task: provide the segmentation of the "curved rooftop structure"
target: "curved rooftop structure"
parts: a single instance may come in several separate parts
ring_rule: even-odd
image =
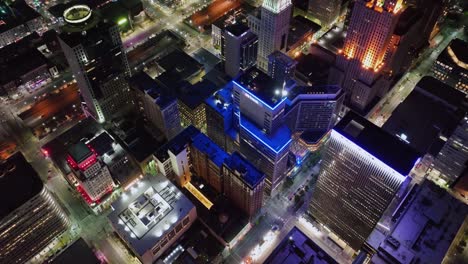
[[[91,18],[92,12],[91,8],[89,6],[85,5],[74,5],[64,11],[63,16],[65,22],[72,24],[77,24],[85,22],[89,19]]]
[[[80,32],[84,33],[97,25],[100,20],[100,16],[99,12],[95,12],[87,5],[74,5],[64,10],[63,14],[63,18],[66,23],[62,28],[64,32],[72,33],[75,32]]]

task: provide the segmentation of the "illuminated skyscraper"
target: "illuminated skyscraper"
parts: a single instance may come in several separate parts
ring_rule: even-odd
[[[59,36],[59,41],[69,65],[77,81],[83,100],[83,108],[86,114],[91,116],[99,122],[103,122],[109,119],[116,113],[120,112],[125,105],[131,98],[126,78],[130,73],[130,69],[120,36],[118,25],[113,24],[102,18],[98,12],[94,12],[86,6],[82,5],[78,5],[67,9],[64,13],[64,18],[67,23],[61,29],[62,33]],[[76,14],[80,14],[79,18]]]
[[[465,117],[460,123],[452,134],[447,140],[443,147],[436,157],[431,167],[431,172],[430,177],[441,182],[451,185],[457,180],[464,171],[466,171],[468,158],[468,117]]]
[[[323,155],[321,169],[309,208],[309,212],[315,220],[326,226],[353,249],[358,250],[375,226],[388,206],[418,160],[418,153],[401,140],[387,133],[378,127],[353,112],[349,112],[335,127],[331,132],[330,138]]]
[[[402,9],[402,0],[358,0],[354,6],[344,47],[339,56],[337,57],[335,67],[332,67],[329,78],[331,84],[337,84],[342,86],[346,92],[348,105],[359,111],[365,111],[368,106],[375,100],[377,96],[382,96],[388,91],[389,83],[382,71],[386,61],[387,50],[397,22]]]
[[[68,228],[69,223],[63,211],[51,195],[39,177],[36,172],[20,153],[16,153],[4,162],[0,162],[0,197],[1,201],[0,208],[0,263],[7,263],[11,264],[20,263],[26,263],[45,248],[58,236]]]
[[[260,69],[266,72],[268,69],[268,55],[277,50],[286,52],[290,21],[292,9],[291,0],[264,0],[261,9],[260,17],[250,16],[249,19],[249,26],[259,37],[259,44],[257,64]]]
[[[233,82],[234,118],[234,123],[239,127],[240,141],[240,151],[243,155],[266,175],[266,189],[267,194],[272,194],[274,190],[282,181],[286,174],[289,149],[291,141],[291,132],[284,122],[284,116],[287,97],[286,98],[288,88],[284,88],[284,84],[275,81],[267,75],[259,70],[255,68],[250,70]]]
[[[258,47],[258,38],[246,25],[240,23],[232,25],[226,27],[223,32],[222,43],[222,55],[225,59],[225,71],[229,76],[234,77],[241,71],[244,71],[255,65],[257,59]]]
[[[98,156],[95,150],[83,142],[79,142],[69,148],[68,152],[67,161],[73,173],[75,184],[79,184],[79,188],[82,188],[85,194],[84,196],[87,202],[91,204],[96,202],[106,194],[112,192],[114,183],[111,175],[109,169],[102,160],[102,158]]]

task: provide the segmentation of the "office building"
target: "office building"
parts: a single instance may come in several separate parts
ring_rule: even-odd
[[[135,161],[132,150],[137,140],[134,134],[129,137],[122,137],[123,133],[115,128],[112,130],[113,134],[120,137],[119,142],[115,139],[107,132],[93,118],[88,117],[46,144],[41,147],[43,154],[47,156],[54,164],[67,181],[71,190],[78,192],[81,196],[88,204],[90,209],[96,214],[101,213],[115,196],[105,194],[98,200],[92,201],[86,191],[80,184],[80,180],[86,183],[87,179],[91,180],[98,176],[97,182],[92,181],[88,184],[97,184],[97,186],[89,186],[97,191],[99,186],[109,186],[109,193],[111,188],[107,174],[107,168],[115,185],[111,187],[119,187],[124,188],[129,184],[141,173]],[[84,173],[77,164],[85,162],[77,162],[83,158],[78,155],[73,160],[70,154],[70,150],[76,144],[81,142],[85,144],[81,151],[81,147],[78,148],[78,153],[84,153],[83,157],[90,156],[89,169],[95,169],[96,176],[86,178]],[[155,146],[150,144],[155,141],[145,141],[150,148]],[[101,163],[92,165],[94,158],[90,157],[93,156],[96,158],[96,163]],[[117,127],[119,123],[113,123]],[[90,155],[89,150],[94,154]],[[82,168],[86,168],[85,163]],[[88,171],[92,174],[92,170]],[[105,175],[98,175],[101,173]]]
[[[430,154],[434,156],[438,153],[446,140],[450,137],[457,126],[463,119],[468,111],[468,99],[465,98],[465,94],[447,85],[432,77],[425,76],[421,79],[410,94],[406,98],[393,112],[382,128],[391,134],[398,137],[422,154]]]
[[[159,172],[172,181],[177,182],[179,186],[184,186],[191,178],[189,149],[189,145],[197,135],[201,133],[200,131],[193,126],[189,126],[171,140],[156,151],[153,155]]]
[[[236,77],[240,71],[245,71],[256,64],[258,49],[258,37],[245,25],[241,23],[237,23],[226,27],[223,32],[221,47],[222,56],[225,60],[225,73],[232,77]]]
[[[291,88],[282,83],[277,82],[267,75],[255,68],[250,70],[233,82],[234,118],[235,126],[239,127],[240,143],[240,153],[243,155],[266,175],[266,192],[269,196],[282,181],[286,174],[289,149],[291,141],[291,132],[284,122],[284,115],[287,97],[287,91]]]
[[[25,37],[0,49],[0,71],[3,73],[0,76],[0,96],[7,95],[16,99],[18,94],[25,91],[32,92],[44,85],[52,76],[56,77],[57,69],[34,45],[39,41],[41,41],[41,37],[37,33],[33,33]]]
[[[398,18],[402,11],[402,0],[397,0],[373,1],[359,0],[354,4],[349,27],[345,41],[344,47],[341,52],[337,57],[335,65],[331,70],[328,83],[340,85],[344,89],[347,94],[347,105],[357,111],[364,112],[368,111],[372,104],[375,103],[377,98],[385,95],[388,90],[390,84],[383,71],[386,61],[386,55]]]
[[[300,165],[302,160],[310,153],[318,150],[328,138],[329,132],[337,121],[343,105],[344,97],[344,93],[340,87],[329,85],[327,86],[294,86],[288,93],[288,97],[286,102],[285,117],[285,123],[292,132],[292,141],[290,151],[295,156],[297,165]]]
[[[328,86],[296,86],[288,93],[288,106],[285,121],[288,125],[291,131],[297,132],[312,131],[325,133],[332,129],[337,121],[344,99],[344,93],[340,87],[330,85]]]
[[[26,263],[48,246],[53,240],[68,229],[69,222],[63,211],[42,182],[37,173],[25,159],[21,153],[16,153],[4,161],[0,161],[0,198],[2,202],[0,206],[0,262],[3,263],[15,264]]]
[[[273,264],[292,263],[305,263],[328,264],[337,264],[338,262],[333,259],[329,254],[318,245],[307,235],[295,226],[289,232],[275,248],[265,261],[265,263]]]
[[[222,168],[223,164],[230,156],[204,134],[200,133],[195,138],[194,136],[193,141],[190,146],[190,160],[192,164],[192,169],[194,174],[202,178],[219,193],[223,193],[223,173]]]
[[[88,245],[82,237],[67,247],[51,260],[46,261],[47,264],[54,264],[75,263],[98,264],[102,263],[97,257],[92,249]]]
[[[81,141],[69,147],[68,152],[67,161],[74,174],[74,183],[81,187],[85,194],[85,198],[88,203],[92,204],[96,202],[105,195],[113,191],[114,183],[108,167],[101,159],[93,148]]]
[[[130,68],[123,48],[118,26],[109,22],[96,11],[92,10],[88,7],[83,5],[77,5],[66,9],[64,13],[64,18],[67,23],[61,28],[62,33],[59,36],[59,41],[66,58],[77,81],[81,95],[84,101],[82,106],[86,114],[93,117],[99,122],[103,122],[110,119],[117,113],[121,112],[131,100],[131,94],[126,81],[126,77],[130,75]],[[75,15],[80,13],[80,17]]]
[[[341,10],[342,0],[308,0],[308,10],[311,15],[315,18],[319,20],[322,27],[328,27],[332,25],[338,19]]]
[[[207,184],[218,194],[223,194],[232,201],[234,205],[252,217],[262,206],[265,185],[264,180],[265,176],[247,160],[238,153],[235,152],[230,155],[217,145],[208,137],[192,126],[190,126],[183,131],[177,136],[162,147],[154,154],[158,169],[161,174],[173,180],[193,194],[204,206],[210,209],[213,203],[206,198],[196,187],[191,184],[191,181],[194,176],[201,178]]]
[[[224,54],[223,56],[222,49],[223,49],[222,44],[224,36],[225,29],[230,26],[238,24],[247,25],[247,18],[252,11],[256,9],[254,6],[247,4],[248,5],[243,4],[230,10],[218,19],[211,24],[211,35],[212,43],[215,53],[213,53],[222,59],[225,59]],[[255,60],[256,62],[256,55]]]
[[[435,157],[430,169],[429,178],[438,183],[445,185],[452,186],[467,168],[468,156],[468,117],[465,116],[458,125],[451,135],[447,139],[441,150]]]
[[[292,79],[293,79],[297,63],[296,61],[287,55],[279,51],[276,51],[268,55],[268,75],[273,79],[281,83],[284,83]]]
[[[194,84],[200,81],[205,72],[203,64],[200,63],[192,57],[183,51],[179,49],[170,49],[172,50],[168,55],[167,52],[160,55],[164,55],[161,59],[157,60],[157,65],[164,70],[164,73],[159,76],[155,79],[158,80],[165,85],[166,85],[166,89],[174,91],[174,89],[179,82],[185,81]]]
[[[291,0],[264,0],[260,12],[260,16],[251,15],[248,20],[249,26],[255,34],[257,34],[259,38],[259,44],[257,61],[257,65],[262,71],[267,72],[268,68],[268,56],[273,52],[278,50],[284,52],[286,52],[288,37],[290,20],[292,13],[292,5]]]
[[[439,56],[435,62],[432,67],[431,72],[434,77],[447,84],[465,93],[468,93],[468,56],[466,51],[468,48],[468,43],[460,39],[453,39],[450,43],[442,52]]]
[[[421,42],[424,43],[421,39],[420,33],[424,26],[424,12],[412,6],[409,6],[402,11],[397,24],[392,35],[386,56],[388,57],[387,62],[383,70],[387,72],[391,76],[395,76],[398,78],[408,71],[412,63],[414,58],[416,58],[420,50]]]
[[[206,106],[204,102],[207,98],[214,94],[219,88],[212,82],[208,80],[204,80],[192,85],[188,85],[180,89],[178,95],[177,93],[178,108],[180,112],[181,122],[182,127],[187,127],[192,125],[206,134],[207,119],[206,121]]]
[[[265,185],[264,181],[265,175],[238,153],[234,152],[229,158],[225,160],[222,171],[223,171],[224,185],[224,194],[239,208],[244,211],[247,215],[252,216],[259,212],[263,204],[264,189]]]
[[[459,201],[443,189],[428,180],[420,185],[416,185],[412,188],[401,202],[392,216],[392,221],[395,225],[385,234],[376,230],[368,240],[368,243],[375,251],[371,258],[371,263],[379,264],[402,263],[458,263],[462,259],[464,254],[457,253],[457,247],[460,247],[460,242],[468,230],[467,205]]]
[[[422,23],[422,27],[419,33],[419,47],[423,47],[428,46],[430,41],[439,33],[440,29],[440,25],[445,19],[444,9],[446,5],[446,1],[442,0],[409,0],[406,4],[415,6],[419,10],[423,10]]]
[[[234,126],[233,98],[232,97],[232,83],[227,85],[205,100],[206,108],[207,132],[208,137],[215,143],[227,152],[231,153],[235,151],[239,151],[239,141],[238,137],[239,131]]]
[[[135,94],[139,110],[143,113],[148,124],[153,128],[155,128],[164,134],[167,139],[169,140],[176,136],[182,129],[181,124],[181,120],[176,97],[167,94],[164,90],[160,88],[157,82],[144,72],[140,72],[132,76],[129,81],[130,87]]]
[[[309,214],[318,222],[324,225],[354,250],[358,250],[365,241],[374,228],[403,182],[407,180],[407,176],[419,160],[419,154],[399,139],[387,133],[378,127],[353,112],[349,112],[334,128],[323,154],[320,173],[312,197],[309,207]]]
[[[335,62],[336,56],[334,53],[316,44],[312,44],[308,54],[302,54],[298,57],[296,59],[298,63],[296,68],[295,75],[295,79],[299,85],[305,85],[309,86],[314,85],[324,85],[328,84],[330,69]]]
[[[196,219],[197,215],[196,208],[188,198],[175,186],[166,178],[159,173],[158,175],[145,177],[136,182],[126,191],[122,195],[119,199],[112,204],[112,212],[107,216],[110,222],[117,235],[126,243],[128,247],[138,258],[142,263],[147,264],[153,263],[185,233]]]

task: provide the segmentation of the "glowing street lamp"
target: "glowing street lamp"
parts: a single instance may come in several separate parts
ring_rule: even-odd
[[[127,18],[122,18],[118,20],[117,23],[120,27],[121,26],[127,23],[128,22]]]

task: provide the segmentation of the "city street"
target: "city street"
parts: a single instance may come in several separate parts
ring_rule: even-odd
[[[190,13],[198,10],[208,3],[199,4],[199,8],[195,9],[193,7],[194,4],[202,2],[196,0],[186,1],[184,5],[175,10],[168,10],[167,8],[149,0],[143,0],[145,8],[150,16],[152,20],[144,24],[143,27],[136,26],[134,31],[123,36],[123,44],[127,52],[133,50],[136,46],[140,45],[149,39],[151,36],[156,35],[164,30],[171,30],[175,33],[186,39],[187,43],[193,43],[194,41],[198,41],[199,33],[183,23],[184,20]]]
[[[17,113],[17,114],[24,111],[30,107],[30,105],[34,103],[42,98],[46,97],[50,93],[55,91],[68,84],[72,84],[74,81],[73,77],[71,73],[67,71],[61,74],[59,78],[55,79],[51,82],[36,90],[32,93],[26,93],[22,99],[14,102],[9,101],[9,106],[12,112]]]
[[[307,209],[309,201],[311,197],[311,192],[306,192],[303,205],[298,208],[295,205],[294,199],[289,200],[289,197],[302,187],[306,185],[309,180],[314,184],[319,171],[319,163],[316,166],[302,169],[296,176],[292,185],[280,191],[278,195],[266,201],[260,216],[251,229],[242,240],[238,241],[236,245],[230,250],[226,248],[223,254],[228,263],[256,263],[262,263],[295,225],[302,230],[306,229],[306,234],[310,233],[311,224],[306,221],[303,215]],[[335,258],[339,263],[350,263],[350,256],[342,253],[342,251],[337,251],[328,243],[326,243],[326,236],[315,227],[317,234],[310,237],[329,254]],[[262,241],[265,236],[274,241]],[[272,232],[274,236],[268,236]],[[259,248],[256,246],[262,244]],[[277,229],[276,231],[271,229]]]
[[[71,85],[68,85],[62,89],[53,92],[48,94],[37,102],[33,103],[31,107],[27,110],[18,115],[24,122],[27,126],[32,127],[39,125],[40,123],[53,117],[56,115],[64,112],[65,108],[68,108],[74,104],[76,108],[80,106],[80,100],[78,92],[78,87],[76,83],[72,83]]]

